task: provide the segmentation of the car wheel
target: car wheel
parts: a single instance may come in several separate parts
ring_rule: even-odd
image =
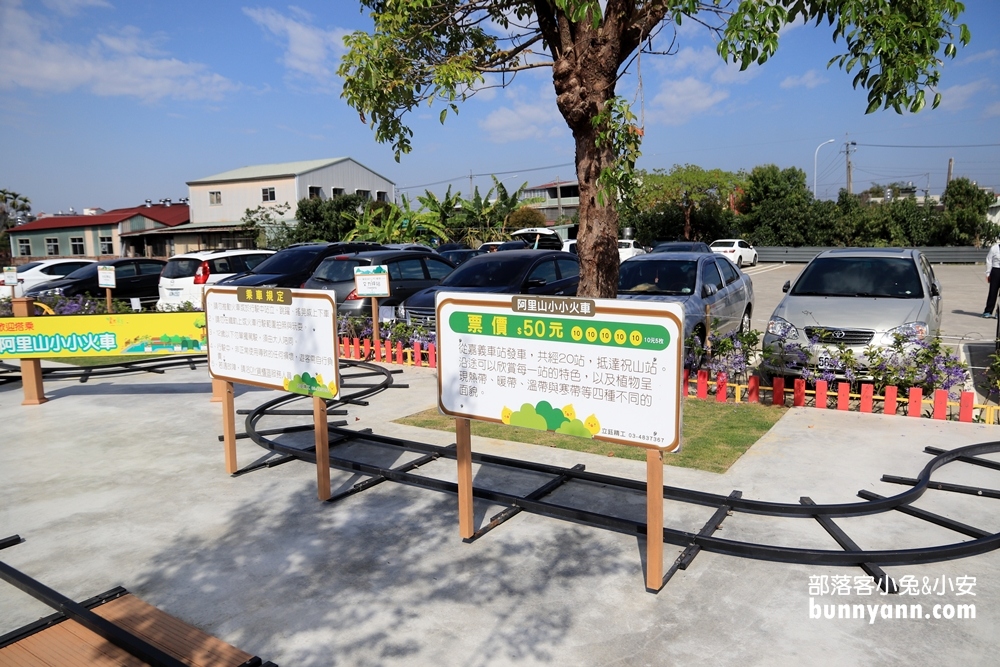
[[[745,310],[741,319],[739,330],[739,334],[744,334],[750,331],[751,325],[751,309],[749,305]]]
[[[739,255],[736,261],[736,264],[737,268],[742,268],[743,264],[742,255]]]
[[[755,252],[751,266],[756,266],[758,263],[758,256]]]

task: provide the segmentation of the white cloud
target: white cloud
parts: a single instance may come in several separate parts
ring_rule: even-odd
[[[692,77],[688,77],[682,80],[667,80],[662,83],[661,90],[654,98],[647,112],[647,118],[669,125],[681,125],[694,116],[709,110],[729,97],[729,92],[717,89],[705,82]]]
[[[149,102],[165,98],[186,99],[217,99],[240,87],[221,75],[210,72],[204,65],[166,57],[154,57],[156,38],[145,39],[139,29],[128,27],[116,35],[98,35],[88,44],[71,44],[49,36],[51,25],[24,10],[19,1],[0,3],[0,89],[25,88],[41,92],[69,92],[81,89],[102,96],[130,96]],[[75,2],[74,7],[95,6],[93,2]]]
[[[746,70],[740,70],[740,65],[736,63],[727,63],[721,65],[714,70],[711,77],[712,82],[722,85],[737,84],[743,84],[748,82],[757,77],[762,70],[756,63],[750,64]]]
[[[995,102],[990,105],[986,107],[984,113],[986,117],[993,117],[1000,116],[1000,102]]]
[[[319,88],[327,88],[337,85],[334,59],[345,51],[343,39],[350,32],[344,29],[337,28],[326,30],[311,25],[312,15],[296,7],[291,7],[292,16],[286,16],[273,9],[267,8],[243,8],[243,12],[259,26],[268,31],[284,45],[285,49],[281,62],[286,68],[291,79],[307,79],[313,81]]]
[[[531,95],[524,88],[518,87],[507,89],[504,94],[509,104],[493,111],[483,120],[477,124],[485,131],[489,140],[495,143],[504,143],[534,139],[542,139],[556,137],[568,132],[565,122],[558,110],[551,86],[543,86],[537,94]]]
[[[679,50],[676,54],[669,56],[656,57],[654,62],[663,64],[665,71],[680,72],[690,70],[702,74],[707,72],[720,65],[721,59],[713,48],[707,46],[700,49],[685,47]]]
[[[829,80],[815,69],[811,69],[799,76],[787,76],[780,84],[781,89],[789,89],[799,87],[804,87],[808,89],[812,89],[827,82]]]
[[[942,99],[940,107],[945,110],[956,111],[966,108],[969,104],[971,98],[978,93],[992,87],[988,79],[981,79],[968,84],[952,86],[941,90]]]
[[[959,64],[967,64],[982,61],[995,61],[999,55],[1000,57],[1000,50],[995,49],[991,49],[986,51],[978,53],[962,58],[959,62]]]
[[[43,4],[47,7],[61,14],[68,16],[73,16],[83,9],[95,7],[100,8],[110,8],[113,6],[106,0],[43,0]]]

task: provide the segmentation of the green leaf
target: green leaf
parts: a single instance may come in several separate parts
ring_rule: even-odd
[[[439,120],[442,125],[444,124],[447,116],[448,109],[443,109],[440,114],[439,116]]]

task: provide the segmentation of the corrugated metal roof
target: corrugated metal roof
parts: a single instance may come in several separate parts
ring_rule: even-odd
[[[350,159],[345,157],[323,159],[249,166],[243,167],[187,182],[188,185],[207,184],[218,182],[250,180],[279,177],[295,176]]]
[[[245,226],[242,221],[209,221],[211,222],[191,223],[177,226],[134,231],[121,234],[122,237],[170,234],[196,233],[203,232],[240,230]],[[298,220],[293,219],[281,221],[290,226],[294,226],[298,224]]]
[[[155,204],[150,207],[141,206],[109,211],[100,215],[59,215],[42,218],[26,224],[17,226],[9,230],[12,233],[27,231],[109,225],[117,224],[132,217],[140,215],[170,227],[190,221],[189,207],[184,204],[174,204],[168,207],[161,204]]]

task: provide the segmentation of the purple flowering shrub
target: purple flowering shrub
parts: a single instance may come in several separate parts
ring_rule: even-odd
[[[411,347],[414,342],[418,342],[425,347],[431,343],[436,343],[436,331],[423,326],[408,325],[404,322],[395,321],[380,323],[380,339],[385,343],[393,345],[401,341],[405,347]],[[338,317],[338,335],[362,339],[371,338],[373,334],[373,325],[371,317],[358,317],[342,315]]]
[[[905,336],[897,334],[889,347],[869,347],[865,352],[868,362],[868,372],[877,391],[881,391],[885,387],[894,385],[902,389],[918,387],[928,393],[938,389],[945,389],[953,399],[958,397],[969,377],[968,365],[960,359],[957,353],[947,348],[939,338],[927,340],[914,336]]]
[[[106,300],[102,298],[93,298],[83,295],[78,295],[73,297],[53,296],[48,296],[36,298],[35,315],[42,315],[47,313],[36,304],[43,304],[53,310],[55,315],[82,315],[107,314]],[[13,312],[11,299],[0,299],[0,317],[13,317]],[[116,313],[133,312],[129,302],[120,300],[113,300],[112,307]]]

